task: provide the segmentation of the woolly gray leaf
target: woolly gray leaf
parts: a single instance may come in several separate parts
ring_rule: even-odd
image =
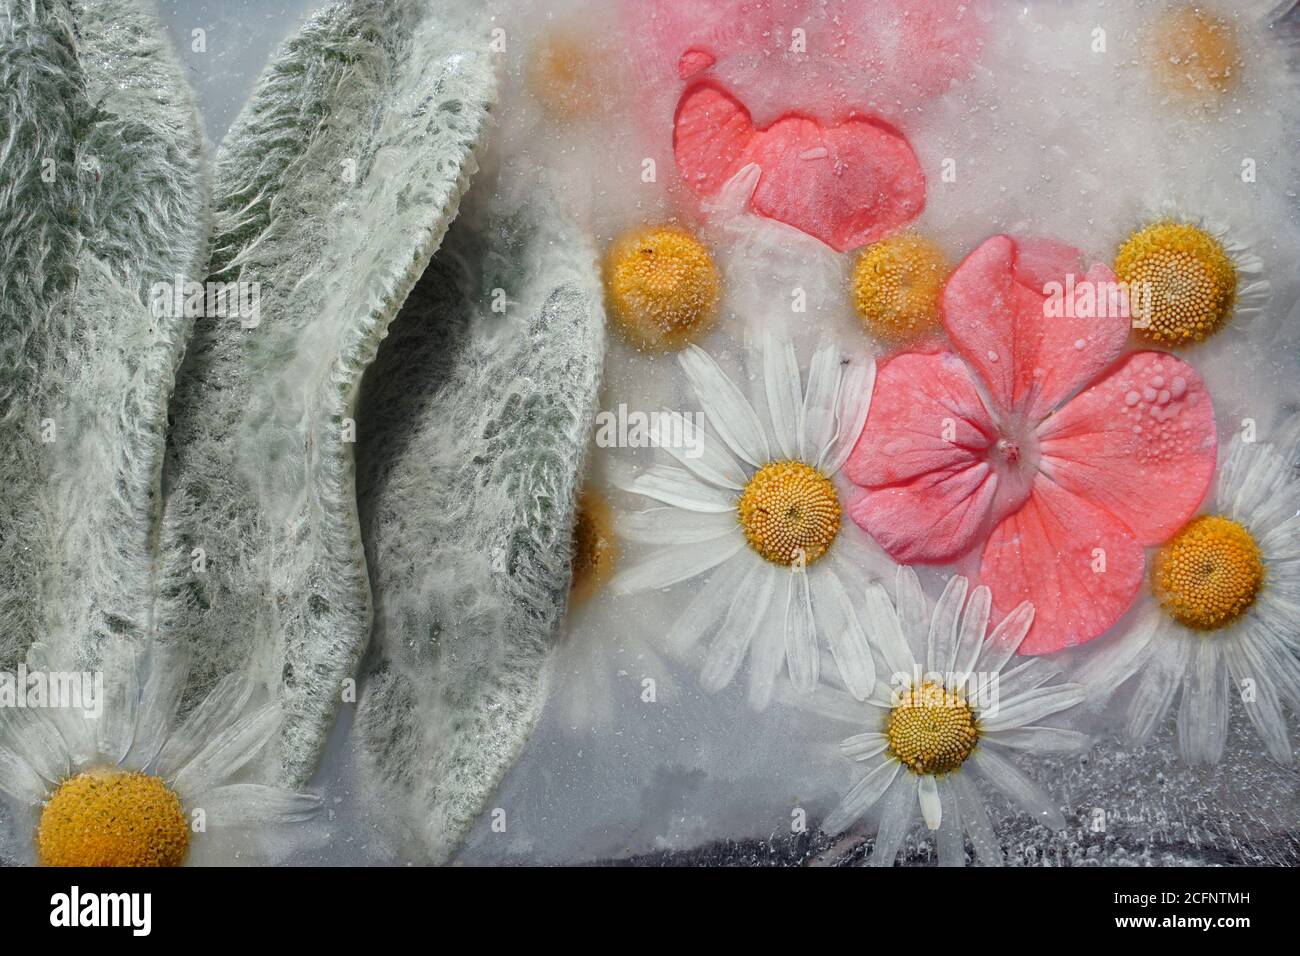
[[[309,775],[368,636],[371,606],[355,503],[352,433],[359,380],[397,311],[438,246],[475,166],[471,152],[482,134],[495,88],[485,28],[413,0],[344,0],[316,14],[274,59],[219,151],[214,192],[215,222],[209,280],[242,283],[250,301],[256,284],[258,316],[200,321],[177,386],[166,468],[167,501],[162,536],[166,564],[159,613],[159,635],[183,640],[195,660],[185,700],[192,703],[233,668],[249,667],[281,702],[285,715],[281,757],[286,780],[299,784]]]
[[[577,487],[594,409],[604,344],[604,316],[594,254],[541,194],[520,210],[501,192],[487,185],[471,194],[476,208],[463,214],[404,309],[363,386],[358,492],[375,602],[375,623],[354,736],[361,756],[363,786],[374,788],[428,858],[438,863],[451,856],[524,744],[541,710],[569,583],[571,538]]]
[[[0,248],[0,460],[5,491],[0,509],[0,667],[11,670],[36,638],[93,656],[98,642],[109,633],[143,638],[151,627],[152,575],[167,404],[192,320],[150,311],[153,286],[197,276],[205,250],[206,193],[200,128],[187,85],[156,21],[134,0],[96,0],[74,4],[57,0],[12,0],[0,4]]]

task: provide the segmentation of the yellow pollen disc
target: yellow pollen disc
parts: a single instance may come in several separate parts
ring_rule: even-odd
[[[1230,316],[1236,293],[1237,277],[1235,267],[1221,244],[1206,232],[1192,225],[1162,221],[1140,230],[1122,244],[1116,256],[1115,267],[1117,278],[1128,285],[1138,297],[1134,303],[1149,308],[1149,325],[1138,333],[1155,344],[1178,345],[1200,341],[1218,330]]]
[[[917,775],[931,775],[948,773],[957,769],[973,753],[979,734],[974,713],[962,697],[933,682],[927,682],[908,690],[888,716],[885,729],[889,752]]]
[[[1203,516],[1193,520],[1158,552],[1153,567],[1153,588],[1165,611],[1181,624],[1196,630],[1212,631],[1232,623],[1242,616],[1254,602],[1263,583],[1264,567],[1259,548],[1251,534],[1238,523],[1220,516]]]
[[[708,250],[688,232],[674,227],[650,227],[625,235],[614,243],[608,255],[605,268],[605,282],[611,316],[625,335],[637,346],[654,350],[679,349],[707,330],[715,317],[720,291],[720,277]]]
[[[189,830],[179,799],[158,777],[136,772],[97,770],[80,773],[61,783],[43,808],[38,828],[37,843],[39,861],[44,866],[115,867],[177,866],[185,862],[189,841]]]
[[[939,322],[939,298],[949,271],[948,263],[940,250],[932,242],[913,234],[904,234],[885,239],[867,246],[855,266],[852,278],[852,294],[855,307],[866,331],[883,340],[899,342],[915,338],[936,328]]]
[[[588,489],[581,494],[573,536],[573,574],[571,595],[575,605],[584,603],[597,593],[612,574],[617,558],[617,545],[614,537],[611,510],[603,497]]]
[[[526,69],[527,84],[530,91],[551,118],[562,121],[583,119],[594,113],[601,102],[596,92],[600,88],[594,40],[580,35],[569,35],[555,32],[533,47]]]
[[[1216,98],[1228,92],[1234,84],[1240,71],[1240,53],[1233,26],[1226,21],[1189,7],[1169,13],[1155,24],[1150,36],[1150,54],[1157,81],[1167,92],[1191,99],[1205,101]]]
[[[791,566],[801,559],[809,565],[825,554],[840,528],[841,512],[837,494],[831,481],[814,468],[799,461],[782,461],[766,465],[752,477],[742,493],[738,505],[739,519],[749,543],[763,558],[780,565]]]

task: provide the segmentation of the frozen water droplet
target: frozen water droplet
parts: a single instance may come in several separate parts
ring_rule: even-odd
[[[997,362],[999,359],[998,353],[990,349],[986,354],[989,361],[992,362]]]
[[[1140,396],[1136,390],[1129,390],[1125,396],[1125,404],[1130,407],[1135,406],[1140,400]]]

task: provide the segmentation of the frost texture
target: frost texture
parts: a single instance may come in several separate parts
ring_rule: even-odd
[[[0,669],[11,671],[37,637],[90,655],[107,634],[141,638],[149,634],[160,478],[169,398],[192,320],[152,316],[148,296],[153,283],[197,275],[205,252],[207,184],[202,161],[202,133],[188,87],[156,21],[134,0],[76,3],[15,0],[0,4],[0,263],[0,459],[4,488],[0,509]]]
[[[236,318],[200,321],[177,385],[165,476],[167,488],[160,636],[187,644],[195,663],[185,698],[192,704],[229,670],[246,666],[280,699],[286,715],[281,752],[284,779],[299,784],[310,774],[341,699],[342,680],[352,675],[368,638],[371,605],[355,501],[351,428],[361,376],[395,315],[441,241],[475,166],[472,152],[483,131],[496,86],[486,50],[487,32],[443,5],[358,0],[333,4],[313,17],[274,59],[218,153],[214,191],[215,223],[209,274],[214,281],[260,283],[260,326],[245,330]],[[195,570],[195,549],[203,549],[206,571]]]
[[[594,409],[604,344],[603,311],[593,252],[540,195],[519,209],[493,183],[476,185],[473,195],[498,197],[462,217],[407,304],[362,390],[358,493],[375,598],[375,624],[357,725],[363,783],[395,812],[401,830],[435,863],[450,857],[527,739],[545,698],[570,577],[570,538],[581,465]],[[505,314],[492,311],[493,289],[509,292]]]

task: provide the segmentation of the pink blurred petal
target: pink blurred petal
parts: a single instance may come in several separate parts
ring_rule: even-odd
[[[756,128],[745,105],[720,85],[709,80],[688,89],[679,102],[674,123],[673,149],[677,167],[685,182],[700,195],[711,196],[743,166],[755,162],[763,171],[751,204],[757,214],[791,225],[842,252],[878,239],[916,218],[925,204],[925,177],[908,142],[896,129],[876,117],[854,116],[830,126],[798,114],[783,115],[765,129]]]
[[[1043,471],[1060,485],[1102,507],[1124,522],[1144,546],[1163,543],[1199,508],[1213,478],[1218,444],[1210,396],[1195,370],[1179,359],[1166,353],[1144,352],[1132,355],[1102,380],[1082,393],[1039,427]]]
[[[991,588],[995,618],[1002,618],[1025,599],[1034,603],[1036,610],[1033,624],[1020,649],[1021,654],[1044,654],[1090,641],[1111,627],[1131,606],[1144,579],[1144,552],[1127,527],[1118,518],[1040,475],[1035,478],[1031,493],[1023,507],[1003,520],[991,533],[983,552],[979,580]]]

